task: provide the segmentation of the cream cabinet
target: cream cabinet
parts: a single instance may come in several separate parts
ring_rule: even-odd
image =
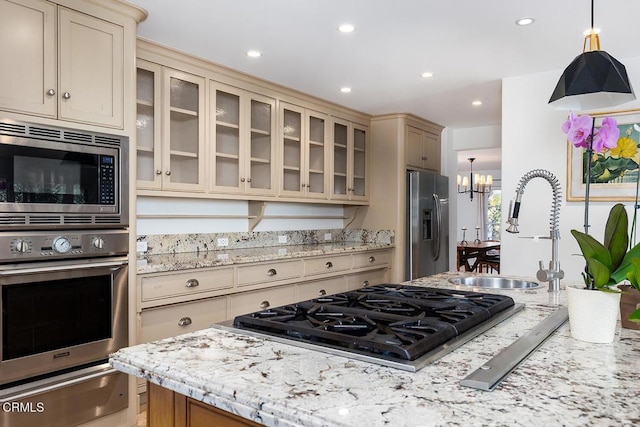
[[[368,152],[368,127],[337,118],[333,118],[332,172],[331,177],[331,198],[337,200],[347,200],[368,201],[368,182],[367,178],[368,168],[367,156]]]
[[[376,269],[378,270],[365,271],[347,276],[347,284],[346,282],[347,290],[349,291],[366,287],[390,282],[389,281],[389,269]]]
[[[137,80],[137,186],[142,189],[157,189],[181,191],[204,192],[205,188],[204,140],[205,134],[204,108],[205,102],[204,90],[205,78],[138,59]]]
[[[275,180],[275,110],[275,99],[219,83],[210,80],[210,93],[209,97],[211,116],[210,146],[212,153],[212,165],[213,169],[210,173],[210,191],[215,192],[243,194],[251,194],[274,195],[277,187]]]
[[[406,152],[406,162],[407,166],[439,172],[440,170],[440,159],[441,155],[440,138],[438,134],[428,131],[423,130],[413,126],[407,125],[406,130],[406,139],[407,143]]]
[[[307,198],[327,199],[329,195],[329,144],[330,130],[329,115],[283,102],[280,106],[280,126],[282,138],[281,145],[281,161],[280,194],[284,196]]]
[[[0,55],[4,65],[0,69],[0,109],[50,118],[120,129],[124,128],[124,30],[123,26],[42,0],[0,0]]]

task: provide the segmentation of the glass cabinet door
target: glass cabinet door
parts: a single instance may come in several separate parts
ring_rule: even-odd
[[[247,192],[255,194],[271,194],[275,193],[274,176],[275,136],[273,131],[275,127],[275,116],[274,112],[275,104],[275,100],[255,94],[248,94],[249,124],[248,148],[249,156],[247,183]]]
[[[303,191],[303,138],[304,133],[302,128],[305,109],[291,105],[287,105],[281,110],[282,124],[282,173],[282,193],[294,193],[301,194]]]
[[[332,198],[339,199],[348,199],[349,195],[348,191],[350,188],[347,181],[348,147],[349,123],[338,119],[334,119],[333,128],[333,149],[332,182]]]
[[[367,135],[367,128],[356,124],[353,124],[353,145],[352,170],[351,199],[359,199],[367,197],[366,174]]]
[[[303,186],[306,189],[307,197],[324,198],[328,198],[328,175],[327,171],[328,155],[328,116],[317,112],[308,112],[306,116],[307,143],[305,153],[305,176]]]
[[[192,190],[202,189],[204,172],[203,163],[204,129],[204,121],[200,114],[204,111],[204,79],[182,72],[166,69],[165,93],[166,111],[165,130],[164,134],[167,139],[164,145],[166,149],[163,157],[165,166],[164,175],[164,188]]]
[[[137,77],[137,89],[136,103],[137,107],[136,126],[137,187],[144,189],[160,189],[162,176],[161,153],[161,123],[160,119],[161,111],[160,97],[161,89],[161,73],[162,67],[156,64],[138,60]]]
[[[225,190],[241,191],[241,175],[243,171],[241,160],[241,133],[240,129],[241,107],[241,91],[226,87],[222,89],[212,86],[211,99],[213,103],[212,110],[214,115],[212,119],[213,127],[213,165],[214,169],[213,176],[213,187],[219,190]]]

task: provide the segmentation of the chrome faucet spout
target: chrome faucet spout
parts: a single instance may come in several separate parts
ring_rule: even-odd
[[[509,226],[506,231],[512,233],[519,233],[518,226],[518,218],[522,196],[524,192],[524,188],[531,179],[536,178],[542,178],[548,181],[552,188],[553,196],[550,225],[550,237],[552,241],[552,249],[551,260],[549,263],[549,268],[545,269],[542,261],[539,261],[539,269],[536,275],[537,279],[541,281],[548,281],[549,285],[549,292],[559,292],[560,288],[560,280],[564,277],[564,273],[560,266],[558,258],[558,242],[560,237],[559,228],[559,216],[561,196],[561,189],[558,179],[551,172],[541,169],[535,169],[525,174],[520,180],[517,187],[515,203],[510,205],[508,222]]]

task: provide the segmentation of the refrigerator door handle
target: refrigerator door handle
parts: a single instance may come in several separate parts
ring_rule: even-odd
[[[440,253],[440,246],[441,230],[442,222],[441,207],[441,203],[440,199],[438,195],[434,193],[432,196],[434,200],[435,211],[436,217],[435,238],[433,239],[434,245],[434,249],[433,260],[436,261],[439,259]]]

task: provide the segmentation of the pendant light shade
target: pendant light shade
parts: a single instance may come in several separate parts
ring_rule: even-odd
[[[625,66],[605,51],[595,50],[596,51],[585,52],[576,57],[563,73],[548,103],[558,109],[567,110],[588,110],[609,107],[632,101],[636,98],[628,77]]]
[[[591,0],[591,30],[585,34],[583,53],[577,56],[563,72],[549,101],[551,105],[558,109],[569,110],[589,110],[610,107],[635,100],[635,94],[629,81],[625,66],[606,52],[600,49],[600,43],[598,31],[594,29],[594,0]]]

